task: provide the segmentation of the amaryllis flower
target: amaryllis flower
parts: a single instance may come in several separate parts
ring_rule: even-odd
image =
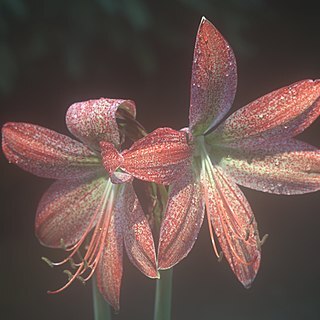
[[[320,190],[320,152],[314,146],[292,138],[304,130],[320,115],[320,81],[307,80],[298,82],[270,93],[243,107],[221,122],[230,109],[234,99],[237,82],[236,61],[232,50],[224,38],[210,22],[203,18],[200,24],[195,45],[191,85],[191,99],[189,115],[189,127],[180,131],[165,128],[157,130],[134,144],[131,149],[122,153],[120,168],[140,178],[166,184],[172,177],[177,180],[171,185],[168,203],[160,232],[158,252],[158,265],[160,269],[169,269],[187,256],[197,237],[206,212],[213,248],[217,256],[222,257],[217,247],[216,238],[224,256],[239,280],[245,287],[249,287],[256,276],[260,263],[262,239],[260,240],[254,215],[247,200],[237,184],[257,190],[279,194],[298,194]],[[130,155],[134,155],[135,166],[131,165]]]
[[[135,119],[135,104],[130,100],[101,99],[73,104],[68,110],[66,117],[67,127],[81,142],[42,127],[25,123],[7,123],[2,130],[2,146],[7,159],[25,170],[42,177],[57,179],[41,199],[36,215],[35,226],[36,234],[42,244],[49,247],[66,249],[69,253],[67,259],[51,265],[59,265],[70,262],[74,269],[72,273],[68,270],[69,280],[65,286],[53,292],[63,291],[74,279],[88,280],[95,271],[98,287],[103,295],[115,309],[119,309],[119,297],[123,266],[123,245],[131,261],[139,270],[149,277],[154,278],[158,276],[157,272],[154,243],[149,225],[131,183],[113,184],[101,161],[100,144],[106,142],[112,143],[116,148],[120,147],[122,137],[115,118]],[[85,250],[84,256],[79,255]]]

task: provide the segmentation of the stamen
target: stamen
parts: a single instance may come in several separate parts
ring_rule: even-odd
[[[77,280],[79,280],[84,286],[86,284],[86,280],[82,277],[81,276],[77,276]]]
[[[254,221],[254,215],[252,215],[248,223],[248,225],[252,225]]]
[[[73,258],[69,258],[70,267],[73,269],[76,269],[77,265],[74,261]]]
[[[63,239],[62,237],[60,240],[60,247],[65,251],[67,251],[67,248]]]
[[[248,241],[250,234],[250,230],[248,229],[246,229],[246,232],[245,241]]]
[[[232,226],[232,229],[237,237],[237,238],[241,240],[245,240],[246,234],[245,236],[241,233],[242,227],[236,215],[230,207],[228,207],[231,212],[231,215],[229,216],[224,215],[224,219],[229,220]],[[217,184],[219,188],[217,188],[218,192],[219,192],[220,196],[224,203],[227,203],[227,199],[226,201],[224,194],[220,191],[221,185],[217,182],[220,182],[216,179],[214,179],[213,167],[212,166],[210,159],[208,159],[208,155],[206,153],[205,165],[206,171],[209,176],[210,174],[210,178]],[[219,173],[218,169],[217,172]]]
[[[214,233],[212,227],[212,223],[209,215],[208,210],[206,210],[207,214],[208,223],[209,227],[210,236],[213,248],[214,251],[216,256],[217,256],[218,260],[219,261],[221,253],[220,251],[220,253],[218,252],[214,237]]]
[[[269,234],[265,234],[259,242],[260,247],[260,249],[262,245],[264,245],[269,236]]]
[[[67,270],[63,270],[63,273],[67,274],[68,278],[68,282],[69,281],[72,279],[73,275],[70,271],[66,269]]]
[[[225,225],[222,221],[221,224],[223,228],[224,234],[226,235],[226,239],[233,254],[236,259],[241,263],[247,266],[249,266],[253,264],[256,261],[257,257],[258,256],[253,257],[251,260],[247,261],[243,260],[238,254],[235,249],[231,240],[231,238],[225,227]],[[239,241],[241,241],[240,239]]]
[[[207,190],[207,188],[204,188],[205,197],[206,209],[207,218],[209,230],[211,241],[215,255],[217,256],[219,262],[220,257],[220,253],[218,252],[214,237],[214,231],[213,233],[212,223],[208,208],[209,206],[209,198]],[[204,170],[201,171],[204,172]],[[221,258],[222,260],[222,257]]]
[[[72,268],[76,267],[78,268],[74,274],[67,270],[62,271],[68,275],[68,281],[64,286],[57,290],[47,292],[51,294],[60,292],[67,288],[75,279],[77,279],[84,283],[92,276],[97,266],[104,247],[105,240],[108,232],[115,196],[114,185],[107,183],[105,191],[99,204],[90,222],[89,226],[84,234],[75,246],[74,246],[72,251],[68,257],[58,264],[69,261]],[[85,255],[83,258],[79,249],[91,229],[92,224],[95,222],[99,214],[101,216],[95,228]],[[80,263],[75,263],[72,257],[77,253],[80,260]],[[81,277],[88,269],[91,269],[87,277]],[[64,248],[65,246],[63,240],[61,244]],[[53,265],[57,265],[54,262]]]
[[[52,268],[54,267],[54,266],[53,262],[49,259],[45,257],[41,257],[42,260],[46,263]]]
[[[251,260],[247,261],[243,260],[239,255],[236,250],[232,242],[231,237],[229,233],[226,229],[226,225],[224,219],[229,219],[225,216],[220,216],[220,223],[221,225],[228,244],[235,258],[241,263],[247,266],[251,265],[256,261],[257,257],[257,256],[253,257]],[[219,211],[223,213],[225,211],[222,209],[226,209],[231,211],[231,217],[234,217],[234,213],[228,205],[224,195],[221,191],[221,187],[222,186],[218,185],[217,190],[221,199],[222,199],[222,204],[225,208],[221,208],[221,206],[218,201],[217,204],[220,208],[220,210],[218,209]],[[211,163],[211,161],[209,165],[207,158],[205,162],[207,170],[207,172],[212,180],[214,175],[212,170],[213,170]],[[238,233],[236,228],[235,230],[232,228],[235,233],[235,234],[239,240],[237,241],[243,241],[244,237]],[[208,201],[208,195],[206,193],[206,202]],[[232,218],[228,220],[231,221],[232,223]],[[239,225],[239,228],[241,228],[241,225]],[[236,218],[236,222],[238,222]],[[217,180],[214,181],[218,182]]]

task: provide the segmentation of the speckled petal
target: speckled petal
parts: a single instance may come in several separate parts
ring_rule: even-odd
[[[206,19],[202,18],[198,31],[194,52],[192,71],[191,88],[191,97],[189,117],[190,128],[192,133],[196,135],[202,134],[220,121],[226,114],[229,110],[233,102],[236,90],[237,82],[237,78],[236,61],[232,50],[226,41],[216,28]]]
[[[105,177],[94,179],[84,178],[76,180],[59,180],[52,184],[52,185],[43,196],[39,204],[36,215],[35,226],[35,232],[40,241],[43,245],[56,248],[61,247],[61,238],[65,245],[69,246],[77,242],[88,228],[90,221],[99,205],[99,204],[107,183]]]
[[[239,188],[216,168],[213,166],[211,171],[207,171],[202,180],[206,203],[206,208],[209,214],[210,219],[209,223],[211,223],[216,236],[222,249],[224,256],[240,282],[246,287],[250,287],[257,273],[260,263],[260,243],[256,223],[251,209],[245,197]]]
[[[312,123],[320,115],[320,81],[304,80],[272,92],[256,100],[235,112],[211,134],[206,139],[211,143],[215,143],[226,144],[236,146],[252,146],[261,145],[273,141],[283,140],[294,136],[300,133]]]
[[[115,205],[113,213],[111,217],[107,236],[105,241],[105,245],[96,270],[97,284],[101,293],[104,297],[112,306],[117,311],[120,307],[120,292],[123,269],[123,228],[124,218],[122,212],[120,212],[121,206],[119,208],[118,204]]]
[[[158,264],[160,269],[167,269],[172,267],[185,257],[186,257],[192,248],[196,240],[203,221],[204,213],[204,208],[203,197],[200,191],[200,182],[196,180],[190,169],[177,181],[171,186],[166,212],[161,226],[158,253]]]
[[[188,143],[187,132],[178,131],[168,128],[160,128],[147,135],[147,136],[135,142],[129,150],[125,150],[122,154],[124,161],[121,168],[139,179],[164,184],[168,184],[177,179],[185,169],[190,159],[192,149]]]
[[[320,190],[320,150],[306,143],[291,138],[290,140],[268,145],[263,148],[255,150],[249,150],[245,148],[235,149],[224,149],[220,150],[221,154],[225,155],[221,160],[219,164],[234,180],[237,183],[250,188],[262,191],[279,194],[300,194]],[[216,149],[216,155],[220,152]]]
[[[150,227],[131,183],[121,186],[122,190],[119,197],[122,206],[118,205],[122,212],[118,212],[125,218],[124,240],[127,253],[132,263],[143,273],[150,278],[154,278],[158,277],[154,242]]]
[[[66,136],[40,126],[24,123],[6,123],[2,129],[2,145],[3,151],[9,161],[17,165],[23,169],[36,175],[43,177],[58,179],[65,178],[73,178],[87,176],[98,170],[102,167],[100,162],[96,155],[89,149],[81,143]]]
[[[104,141],[103,141],[101,142],[100,142],[102,161],[104,166],[107,171],[110,174],[114,173],[116,169],[117,169],[122,165],[123,161],[123,156],[120,154],[112,143]]]
[[[110,142],[118,146],[120,142],[120,139],[118,127],[116,120],[116,112],[118,108],[126,110],[135,117],[135,106],[134,102],[129,100],[101,98],[97,100],[87,100],[89,101],[75,103],[69,107],[66,116],[66,121],[69,131],[75,136],[95,150],[99,150],[99,142],[103,140]]]

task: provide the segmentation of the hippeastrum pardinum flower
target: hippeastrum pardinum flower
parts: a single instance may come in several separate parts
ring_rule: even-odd
[[[320,189],[320,151],[308,144],[293,138],[310,125],[320,115],[320,81],[304,80],[272,92],[250,103],[222,121],[230,109],[234,99],[237,83],[236,61],[232,50],[224,38],[210,22],[203,18],[200,24],[195,44],[191,84],[191,98],[189,114],[189,127],[180,131],[167,128],[158,129],[135,143],[129,150],[123,152],[117,165],[123,170],[141,179],[162,183],[170,183],[175,180],[170,187],[168,203],[161,227],[158,251],[158,265],[161,270],[170,268],[186,257],[196,240],[206,212],[213,248],[217,256],[222,257],[215,240],[217,239],[224,256],[238,279],[245,287],[249,287],[256,276],[260,263],[262,241],[259,237],[257,226],[253,213],[247,200],[237,184],[266,192],[289,195],[312,192]],[[107,155],[103,152],[104,163],[108,162]],[[136,160],[134,167],[130,161],[133,156]]]
[[[41,243],[46,246],[54,248],[63,248],[69,252],[67,258],[60,262],[53,263],[46,259],[52,266],[70,262],[74,272],[66,271],[69,276],[67,284],[52,293],[62,291],[76,279],[86,281],[96,272],[97,284],[100,291],[108,302],[117,310],[119,306],[120,287],[123,270],[123,245],[131,261],[141,272],[151,278],[158,278],[154,243],[150,227],[131,183],[132,177],[124,173],[119,173],[120,178],[112,183],[110,177],[103,166],[100,145],[107,142],[119,149],[124,138],[123,134],[133,132],[138,129],[126,128],[124,119],[128,119],[129,124],[133,124],[136,112],[134,103],[129,100],[101,99],[73,104],[67,111],[66,122],[69,131],[82,142],[39,126],[25,123],[6,123],[2,129],[2,148],[8,160],[25,170],[41,177],[57,179],[43,196],[37,210],[35,222],[35,232]],[[122,120],[122,126],[118,127],[117,120]],[[81,256],[83,249],[85,253]]]

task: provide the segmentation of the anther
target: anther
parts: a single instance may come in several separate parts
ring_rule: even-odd
[[[75,277],[78,279],[76,280],[79,280],[84,286],[86,283],[86,282],[84,278],[80,276]]]
[[[223,258],[224,255],[222,251],[220,251],[218,257],[218,262],[221,262]]]
[[[250,230],[248,229],[246,229],[245,241],[248,241],[250,234]]]
[[[54,267],[54,266],[53,262],[49,259],[45,257],[41,257],[42,260],[46,263],[52,268]]]
[[[260,241],[260,246],[262,246],[266,241],[269,236],[269,234],[265,234]]]
[[[71,256],[68,260],[71,268],[74,269],[78,268],[77,267],[76,263],[75,263],[73,258]]]
[[[62,237],[60,240],[60,245],[61,249],[65,250],[66,252],[67,250],[67,248],[63,239]]]
[[[71,281],[72,277],[73,279],[73,274],[68,270],[63,270],[63,274],[64,272],[68,277],[68,281]]]

